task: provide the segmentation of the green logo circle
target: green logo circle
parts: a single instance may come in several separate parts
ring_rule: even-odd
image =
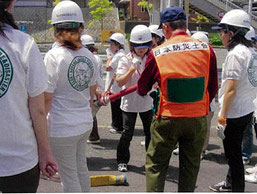
[[[74,89],[78,91],[82,91],[88,88],[89,86],[89,84],[93,76],[94,72],[94,66],[91,60],[88,58],[84,56],[78,56],[74,58],[71,63],[68,70],[68,79],[70,84]]]
[[[248,79],[251,84],[253,87],[257,87],[257,55],[255,54],[253,54],[250,61],[249,65],[247,69],[248,75]]]
[[[4,96],[7,92],[11,83],[13,75],[13,67],[11,62],[7,54],[0,48],[0,98]]]

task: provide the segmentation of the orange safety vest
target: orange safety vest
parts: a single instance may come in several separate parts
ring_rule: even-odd
[[[160,88],[161,92],[158,112],[157,116],[172,117],[200,117],[208,114],[209,110],[209,94],[207,88],[209,78],[210,58],[210,50],[207,43],[194,39],[186,35],[179,35],[172,38],[153,50],[154,57],[155,57],[160,74],[161,80],[161,86]]]

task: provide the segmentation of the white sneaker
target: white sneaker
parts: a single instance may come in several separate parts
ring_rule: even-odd
[[[255,167],[247,168],[245,171],[250,174],[252,174],[256,172],[257,172],[257,166],[255,164]]]
[[[245,176],[245,181],[248,182],[253,183],[257,183],[257,173],[252,173],[254,174],[246,175]]]
[[[127,164],[123,163],[119,163],[121,164],[118,164],[118,171],[123,172],[127,172],[128,171],[127,168]]]
[[[177,149],[173,150],[173,154],[175,155],[179,155],[179,148],[175,148]]]

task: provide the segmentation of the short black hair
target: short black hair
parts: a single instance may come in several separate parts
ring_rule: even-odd
[[[173,30],[186,28],[187,24],[186,26],[186,20],[182,19],[180,19],[170,22],[165,23],[168,24]]]

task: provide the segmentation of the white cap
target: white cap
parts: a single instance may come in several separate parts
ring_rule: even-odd
[[[56,24],[60,23],[69,22],[84,23],[83,15],[82,11],[78,5],[74,2],[69,0],[64,0],[66,1],[62,1],[55,6],[52,12],[52,19],[51,24]]]
[[[211,28],[214,29],[221,29],[225,27],[222,27],[222,24],[229,25],[237,27],[245,28],[250,29],[250,17],[248,13],[242,10],[238,9],[234,9],[232,10],[231,10],[225,14],[218,25],[219,26],[215,26]]]
[[[121,44],[121,45],[125,45],[125,36],[121,33],[115,33],[111,35],[110,39],[105,42],[111,43],[112,41],[113,40]]]
[[[152,41],[152,37],[151,32],[147,26],[143,25],[136,25],[132,30],[130,36],[130,42],[133,43],[138,44],[142,44],[147,43]]]
[[[82,43],[84,46],[89,45],[94,45],[95,43],[93,37],[89,35],[85,34],[81,36],[81,39]]]
[[[191,36],[191,37],[195,39],[198,39],[205,42],[209,43],[209,39],[207,35],[204,33],[200,31],[195,33]]]
[[[154,34],[160,37],[160,38],[164,37],[164,33],[163,35],[162,29],[158,29],[159,27],[159,25],[151,25],[148,27],[152,34]]]

